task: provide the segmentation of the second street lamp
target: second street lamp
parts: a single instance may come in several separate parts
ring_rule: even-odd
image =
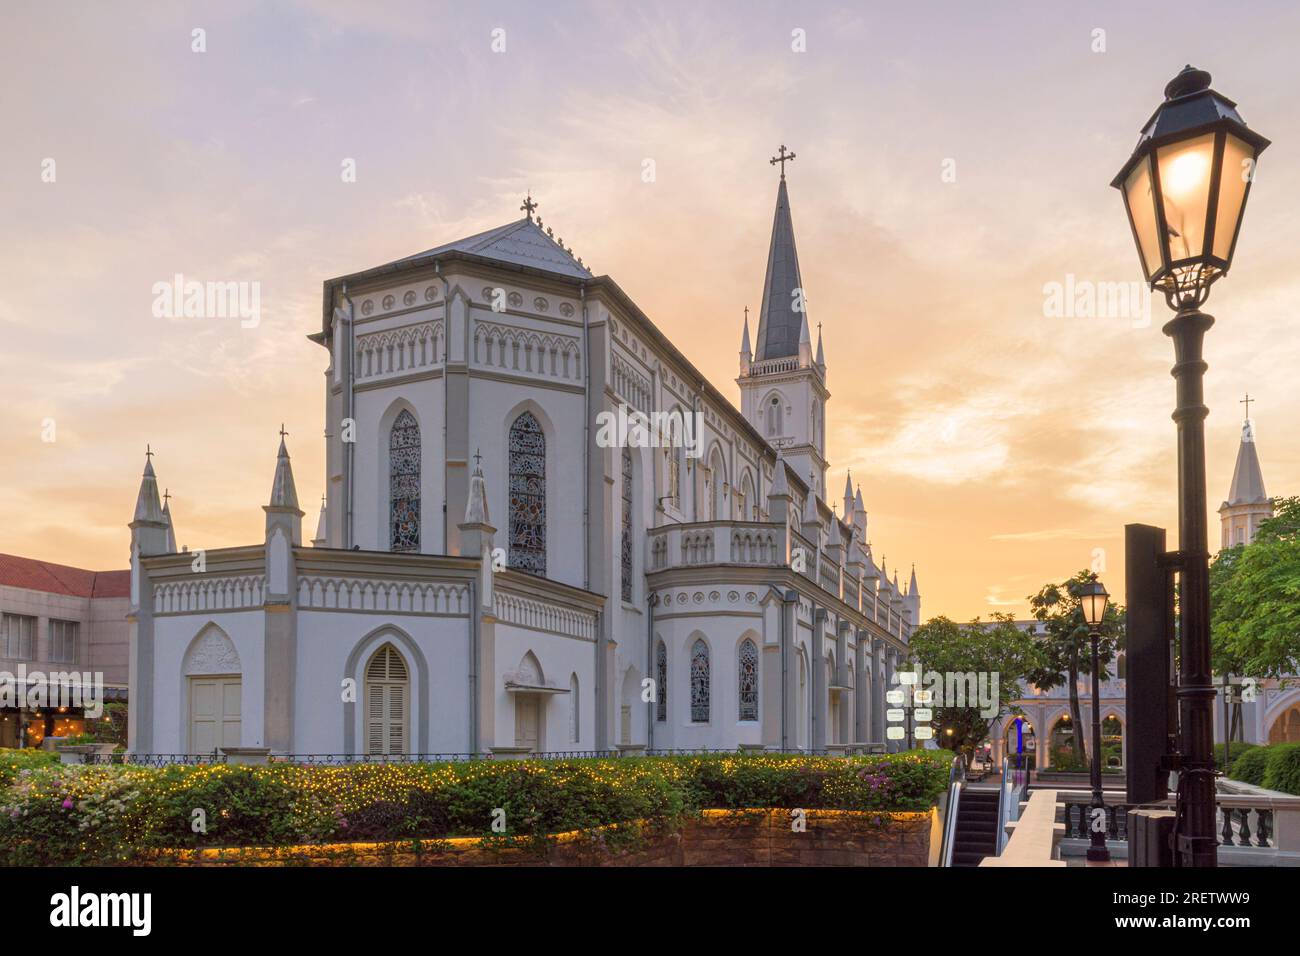
[[[1104,586],[1097,580],[1082,585],[1079,596],[1083,617],[1090,631],[1092,680],[1091,695],[1092,722],[1091,763],[1092,802],[1089,817],[1090,844],[1086,857],[1089,862],[1109,862],[1110,856],[1106,843],[1108,826],[1102,782],[1101,759],[1101,724],[1100,707],[1099,628],[1104,619],[1109,596]]]
[[[1246,126],[1233,102],[1210,88],[1211,75],[1187,65],[1165,88],[1165,100],[1143,128],[1136,148],[1111,185],[1121,191],[1145,276],[1152,289],[1162,291],[1176,315],[1162,330],[1174,340],[1177,406],[1173,416],[1178,428],[1180,625],[1179,672],[1179,779],[1175,852],[1182,866],[1214,867],[1217,861],[1214,770],[1212,749],[1214,688],[1211,682],[1210,619],[1204,431],[1205,427],[1203,339],[1215,320],[1200,311],[1212,284],[1230,269],[1258,157],[1270,142]]]

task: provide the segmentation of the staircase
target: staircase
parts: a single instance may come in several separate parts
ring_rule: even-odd
[[[962,791],[958,807],[951,865],[955,867],[976,867],[984,857],[997,855],[997,832],[999,809],[999,789],[974,789],[967,787]]]

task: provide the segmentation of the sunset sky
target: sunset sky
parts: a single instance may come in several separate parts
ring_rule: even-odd
[[[1123,592],[1123,524],[1138,521],[1176,528],[1172,358],[1164,301],[1153,302],[1150,322],[1045,315],[1045,284],[1131,282],[1142,277],[1118,193],[1109,187],[1170,78],[1188,62],[1204,69],[1273,146],[1262,157],[1231,276],[1215,287],[1207,308],[1218,320],[1206,343],[1210,510],[1227,494],[1248,389],[1268,493],[1300,494],[1300,278],[1295,247],[1300,7],[1253,3],[1249,17],[1217,4],[938,3],[914,4],[533,3],[15,4],[0,31],[0,258],[0,551],[95,569],[126,567],[130,521],[147,442],[184,545],[211,548],[260,541],[282,420],[310,527],[324,482],[322,350],[304,338],[320,326],[321,282],[513,220],[528,189],[546,221],[597,274],[610,274],[721,390],[734,399],[743,308],[758,309],[778,174],[766,161],[782,142],[797,153],[788,185],[811,323],[823,323],[831,393],[827,433],[834,498],[848,468],[862,485],[875,553],[900,570],[916,561],[925,617],[1026,613],[1026,595],[1091,563],[1105,549],[1105,583]],[[152,286],[174,276],[260,282],[262,321],[154,318]],[[206,53],[191,52],[193,29],[206,30]],[[340,164],[355,159],[357,182],[343,182]],[[793,30],[806,32],[806,52],[792,51]],[[57,180],[42,182],[43,161],[54,159]],[[505,30],[505,52],[492,51],[493,30]],[[643,160],[654,159],[656,180],[643,182]]]

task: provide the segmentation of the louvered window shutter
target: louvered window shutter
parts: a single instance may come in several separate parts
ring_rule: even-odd
[[[370,755],[402,754],[406,752],[407,702],[408,690],[406,666],[401,657],[391,645],[385,645],[375,654],[367,668],[366,675],[367,751]]]

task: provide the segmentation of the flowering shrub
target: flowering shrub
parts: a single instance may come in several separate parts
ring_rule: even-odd
[[[928,810],[947,783],[947,754],[918,753],[852,758],[757,754],[571,760],[481,761],[434,764],[360,764],[332,767],[280,764],[257,767],[216,765],[155,768],[132,766],[58,765],[21,769],[0,792],[0,864],[20,865],[146,862],[160,850],[222,846],[284,846],[309,843],[394,840],[478,836],[496,840],[545,842],[548,835],[640,819],[649,827],[603,830],[598,838],[609,844],[675,825],[702,809],[756,807],[901,811]],[[504,833],[493,829],[503,810]]]

